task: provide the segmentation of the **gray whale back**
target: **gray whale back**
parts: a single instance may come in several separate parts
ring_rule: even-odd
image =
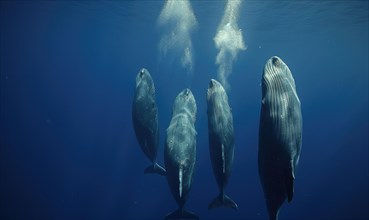
[[[167,179],[170,190],[179,207],[178,210],[168,214],[167,219],[178,218],[197,218],[197,216],[183,209],[184,204],[186,203],[187,197],[192,185],[193,175],[196,159],[196,134],[195,125],[197,108],[194,96],[189,89],[185,89],[176,96],[173,106],[172,120],[171,118],[170,124],[167,131],[164,154],[165,165],[167,173]]]
[[[270,218],[277,219],[278,213],[281,206],[286,199],[290,202],[293,198],[294,188],[295,171],[298,164],[301,149],[302,131],[302,120],[300,100],[297,95],[295,82],[291,73],[288,67],[279,57],[273,56],[267,62],[264,69],[262,79],[262,100],[260,117],[259,136],[259,149],[258,156],[259,174],[265,197]]]
[[[147,157],[153,164],[145,169],[145,173],[157,173],[161,175],[165,175],[165,170],[160,166],[156,163],[157,152],[158,150],[159,137],[158,120],[158,111],[155,98],[155,86],[149,71],[143,68],[139,72],[136,77],[136,84],[134,97],[132,105],[132,119],[136,137],[142,150]]]

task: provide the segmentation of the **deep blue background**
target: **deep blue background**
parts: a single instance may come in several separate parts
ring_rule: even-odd
[[[219,193],[211,169],[208,149],[205,93],[210,78],[216,78],[215,57],[217,53],[213,40],[225,6],[223,1],[191,2],[199,25],[192,35],[195,63],[191,76],[177,63],[159,59],[158,44],[162,34],[156,22],[164,2],[156,1],[88,2],[61,1],[29,2],[0,2],[1,42],[1,135],[0,219],[160,219],[178,207],[171,195],[165,178],[154,175],[144,175],[143,170],[149,163],[141,151],[135,138],[131,121],[131,107],[136,73],[144,66],[150,71],[156,86],[160,125],[160,143],[159,162],[163,164],[163,143],[171,115],[171,104],[178,92],[187,87],[191,88],[197,100],[197,160],[195,178],[186,207],[204,219],[267,219],[267,213],[257,171],[257,143],[261,90],[260,85],[261,73],[266,60],[273,55],[279,55],[287,64],[293,73],[301,102],[304,122],[302,151],[295,184],[295,194],[292,204],[285,203],[281,210],[280,219],[368,219],[368,1],[323,1],[301,2],[245,1],[242,6],[239,21],[248,49],[240,52],[229,80],[231,87],[229,96],[235,122],[236,140],[234,169],[226,191],[239,205],[239,212],[223,208],[207,211],[208,203]]]

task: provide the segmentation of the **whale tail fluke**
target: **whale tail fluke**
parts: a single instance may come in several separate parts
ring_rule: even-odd
[[[208,209],[218,208],[223,206],[228,208],[232,208],[233,209],[238,210],[238,206],[231,198],[224,194],[221,194],[218,196],[209,204]]]
[[[165,218],[165,220],[182,219],[194,220],[198,220],[200,218],[197,215],[189,211],[187,211],[183,209],[178,209],[180,210],[177,210],[168,214]]]
[[[268,210],[269,214],[269,220],[278,220],[278,216],[279,210],[278,209],[276,210]]]
[[[153,174],[151,173],[156,173],[163,176],[166,176],[166,170],[158,164],[155,161],[154,163],[145,169],[144,172],[145,174],[149,173]]]

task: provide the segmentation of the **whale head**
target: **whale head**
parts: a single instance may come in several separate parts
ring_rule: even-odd
[[[195,118],[196,120],[197,107],[195,99],[190,89],[187,88],[187,89],[182,90],[177,96],[175,99],[173,107],[173,115],[177,114],[178,113],[186,113],[190,115],[195,122]]]
[[[292,74],[288,66],[284,63],[282,59],[277,56],[274,56],[269,59],[268,60],[265,65],[262,77],[262,82],[263,90],[269,88],[273,87],[278,81],[285,81],[289,83],[293,89],[294,91],[295,89],[295,82],[293,78]]]
[[[265,64],[263,77],[268,78],[270,78],[276,75],[280,74],[284,74],[285,70],[286,70],[287,66],[282,60],[282,59],[277,56],[273,56],[267,60],[266,64]]]
[[[138,73],[136,77],[136,83],[142,81],[142,80],[146,80],[150,78],[151,78],[151,76],[148,70],[144,68],[142,68]]]
[[[209,83],[209,86],[207,92],[207,100],[209,101],[214,94],[226,94],[224,87],[221,84],[221,83],[214,79],[211,79]]]
[[[148,70],[144,68],[142,68],[138,73],[136,77],[136,86],[137,86],[141,83],[145,82],[149,83],[153,83],[151,82],[153,81],[151,76]]]
[[[152,96],[155,95],[155,88],[153,80],[148,70],[144,68],[142,68],[138,73],[136,77],[136,95],[138,98],[147,96],[148,95]]]

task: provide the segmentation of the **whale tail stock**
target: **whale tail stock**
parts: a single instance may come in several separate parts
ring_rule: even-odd
[[[163,176],[166,176],[166,170],[158,164],[155,161],[154,163],[145,169],[144,172],[145,174],[149,173],[151,174],[155,173]]]
[[[238,206],[231,198],[226,195],[221,193],[222,194],[218,195],[209,205],[208,208],[209,209],[217,208],[223,206],[228,208],[232,208],[233,209],[238,210]]]
[[[197,215],[189,211],[187,211],[183,209],[179,209],[175,211],[168,214],[165,218],[165,220],[182,219],[197,220],[200,218]]]

